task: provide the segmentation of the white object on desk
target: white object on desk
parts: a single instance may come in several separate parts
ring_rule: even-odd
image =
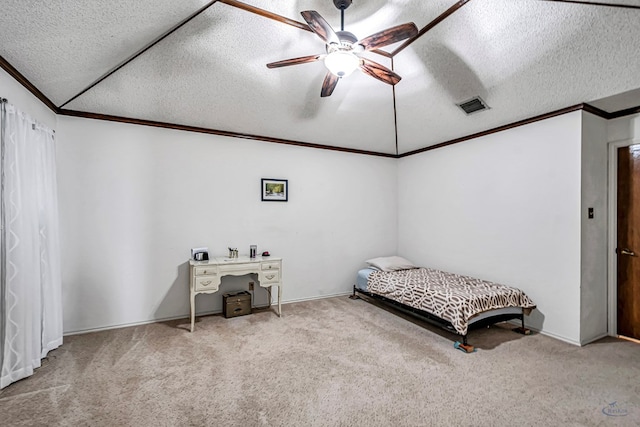
[[[278,286],[278,316],[281,316],[281,300],[282,292],[281,269],[282,259],[275,257],[260,257],[252,258],[246,257],[230,258],[219,257],[204,261],[190,260],[190,309],[191,333],[194,329],[195,319],[195,295],[202,293],[214,293],[218,291],[223,276],[230,275],[240,276],[253,273],[258,275],[259,286],[264,287]]]

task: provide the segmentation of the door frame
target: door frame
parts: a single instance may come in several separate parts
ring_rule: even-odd
[[[609,142],[608,147],[608,243],[608,336],[618,336],[617,331],[617,257],[616,253],[617,241],[617,184],[618,162],[618,149],[622,147],[638,144],[640,144],[640,138],[635,138]]]

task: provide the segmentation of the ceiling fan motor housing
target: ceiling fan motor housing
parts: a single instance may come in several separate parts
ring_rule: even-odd
[[[326,45],[326,51],[329,55],[333,52],[339,51],[347,53],[354,54],[358,51],[355,44],[358,40],[356,36],[350,32],[344,31],[340,31],[335,33],[339,36],[340,43],[338,44],[334,43]]]
[[[344,10],[348,8],[352,3],[352,0],[333,0],[333,2],[336,8],[340,10]]]
[[[341,44],[353,44],[358,40],[356,36],[352,33],[347,31],[339,31],[335,33],[338,35],[338,36],[341,42]]]
[[[340,44],[336,44],[334,43],[326,45],[326,49],[327,53],[329,53],[340,50],[341,51],[346,51],[350,52],[354,50],[354,44],[358,41],[357,37],[353,34],[349,32],[345,31],[340,31],[336,32],[340,40]]]

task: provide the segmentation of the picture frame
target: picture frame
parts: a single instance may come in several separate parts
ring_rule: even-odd
[[[284,179],[261,178],[261,200],[265,201],[288,202],[288,180]]]

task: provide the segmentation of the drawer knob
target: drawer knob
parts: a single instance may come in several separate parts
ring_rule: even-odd
[[[273,275],[266,275],[266,278],[269,280],[273,279],[275,276],[275,274],[271,274]]]
[[[203,280],[202,285],[207,286],[213,282],[210,280],[206,281],[204,281]]]

